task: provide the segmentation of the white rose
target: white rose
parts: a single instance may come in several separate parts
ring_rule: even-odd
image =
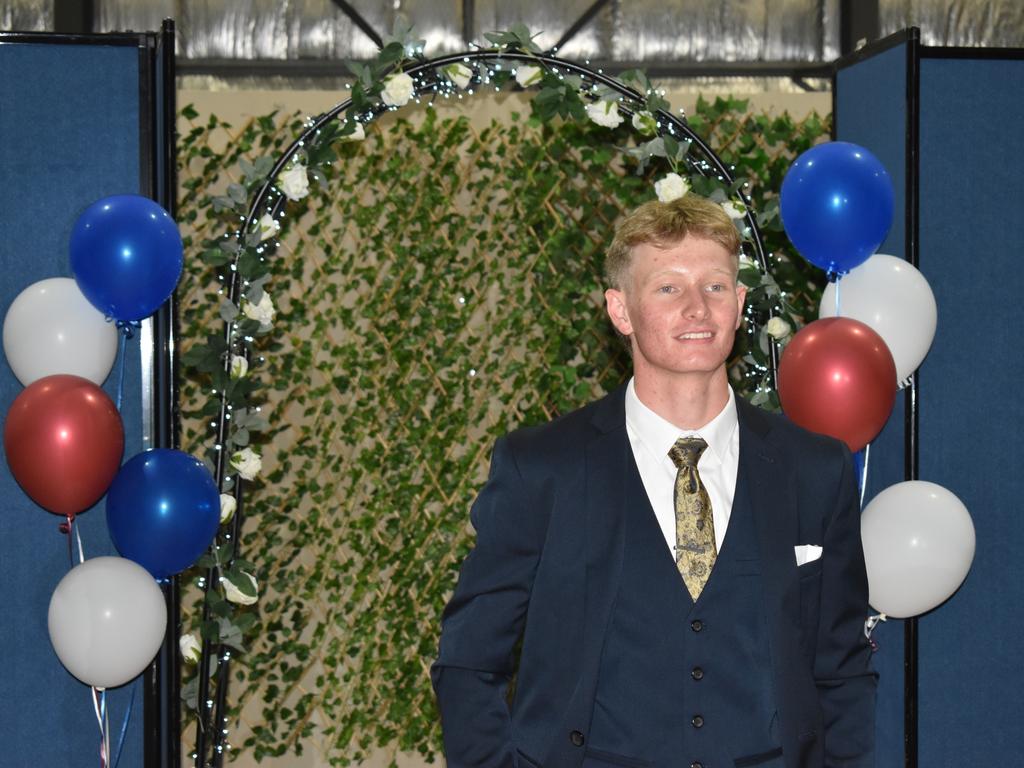
[[[196,663],[200,660],[201,652],[201,644],[194,633],[189,633],[179,637],[179,648],[184,660],[188,663]]]
[[[657,123],[653,115],[648,111],[641,111],[633,114],[631,122],[634,129],[643,135],[654,135],[657,130]]]
[[[414,83],[411,77],[403,71],[390,76],[385,79],[384,86],[382,93],[382,100],[386,105],[399,107],[404,105],[409,101],[413,94],[414,88]]]
[[[666,203],[680,198],[686,195],[690,187],[689,182],[676,173],[673,172],[668,174],[663,178],[655,183],[655,191],[659,201]]]
[[[262,463],[261,456],[249,447],[245,447],[232,455],[230,462],[232,468],[236,470],[240,476],[246,480],[253,480],[260,472],[262,468]]]
[[[525,65],[517,68],[515,75],[516,82],[522,87],[528,87],[537,83],[542,79],[543,73],[540,67],[529,65]]]
[[[244,356],[236,355],[231,356],[230,371],[230,377],[233,379],[239,379],[246,376],[248,369],[248,361]]]
[[[246,572],[242,571],[240,575],[250,583],[242,585],[248,587],[254,594],[250,595],[245,593],[234,583],[226,577],[221,577],[221,582],[224,588],[226,599],[230,602],[242,605],[251,605],[257,602],[258,596],[258,585],[255,577]]]
[[[591,120],[601,126],[611,128],[615,128],[623,122],[623,118],[619,112],[617,102],[601,100],[587,105],[586,112]]]
[[[777,340],[780,340],[789,336],[792,330],[788,322],[779,317],[771,317],[766,326],[766,330],[768,334]]]
[[[732,201],[729,201],[721,204],[723,211],[733,220],[741,218],[745,215],[746,209],[743,204]]]
[[[257,227],[261,241],[265,241],[277,235],[281,228],[281,224],[269,214],[264,214],[258,222]]]
[[[242,305],[242,309],[244,314],[251,319],[258,321],[262,327],[270,327],[276,313],[276,309],[268,293],[265,290],[259,302],[255,304],[247,300],[243,300]]]
[[[463,89],[468,88],[474,72],[467,66],[461,63],[455,63],[445,68],[445,72],[448,77],[458,88]]]
[[[341,141],[361,141],[365,139],[365,132],[364,125],[358,121],[354,121],[354,127],[353,132],[341,137]]]
[[[237,506],[237,502],[233,495],[229,494],[220,494],[220,523],[224,524],[230,521],[236,510]]]
[[[277,184],[281,191],[289,200],[296,201],[300,200],[309,194],[309,182],[305,166],[300,164],[291,167],[280,174]]]

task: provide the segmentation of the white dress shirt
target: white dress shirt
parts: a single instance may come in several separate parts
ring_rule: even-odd
[[[732,508],[738,471],[739,433],[734,392],[730,387],[728,400],[723,410],[707,424],[696,430],[681,430],[644,405],[636,395],[634,381],[630,379],[625,396],[625,410],[627,433],[635,460],[646,491],[667,544],[674,553],[676,541],[674,501],[674,488],[677,469],[667,453],[678,438],[697,435],[709,445],[698,461],[698,471],[711,500],[717,549],[721,550]]]

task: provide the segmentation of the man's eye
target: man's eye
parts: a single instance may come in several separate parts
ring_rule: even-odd
[[[710,292],[722,292],[726,290],[726,285],[721,283],[717,283],[713,284],[710,284],[707,289]]]
[[[671,293],[675,290],[674,286],[670,285],[664,285],[659,287],[658,292],[661,293]]]

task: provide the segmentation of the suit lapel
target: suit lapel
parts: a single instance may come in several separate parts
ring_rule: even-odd
[[[792,581],[794,560],[793,543],[796,539],[798,523],[794,490],[792,486],[791,471],[771,439],[771,423],[761,411],[741,398],[737,398],[737,408],[740,431],[740,451],[737,494],[734,504],[747,503],[753,512],[761,559],[761,566],[770,607],[798,608],[798,604],[786,605],[790,600],[796,600],[796,594],[786,596],[786,586]]]
[[[624,388],[620,388],[599,403],[592,422],[598,433],[587,443],[585,460],[586,484],[584,526],[586,561],[585,629],[587,638],[602,638],[620,580],[625,536],[624,523],[627,500],[625,494],[627,473],[633,462],[625,427]],[[593,661],[595,670],[598,658],[586,660]]]
[[[625,474],[632,461],[625,425],[624,386],[597,403],[591,424],[594,431],[584,447],[585,483],[581,514],[585,559],[585,578],[583,642],[579,682],[567,711],[562,730],[586,732],[589,728],[595,699],[598,672],[608,623],[618,590],[622,566],[625,532],[624,520],[627,501],[625,497]],[[566,740],[558,740],[549,754],[547,765],[578,765],[579,751]]]
[[[814,684],[806,663],[801,657],[800,592],[793,548],[798,536],[798,508],[793,465],[774,444],[770,421],[763,412],[737,397],[740,428],[740,451],[739,482],[744,489],[744,503],[750,503],[759,543],[763,589],[770,647],[784,747],[787,752],[797,749],[802,723],[814,723],[814,709],[807,710],[807,700],[800,695]]]

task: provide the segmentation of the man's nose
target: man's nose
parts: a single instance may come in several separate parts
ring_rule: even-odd
[[[709,309],[706,295],[702,290],[694,288],[687,290],[684,294],[684,300],[682,303],[681,312],[685,317],[697,319],[702,319],[708,315]]]

